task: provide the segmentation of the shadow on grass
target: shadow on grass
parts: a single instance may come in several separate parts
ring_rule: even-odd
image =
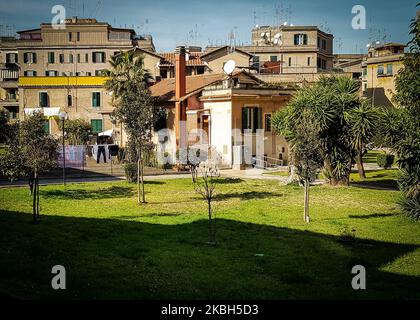
[[[242,200],[263,199],[271,197],[280,197],[284,195],[276,193],[270,192],[264,192],[250,191],[252,192],[232,193],[228,193],[218,194],[214,197],[216,201],[220,201],[234,198],[238,198]]]
[[[395,216],[396,216],[400,215],[396,213],[376,213],[376,214],[358,215],[349,215],[349,218],[358,219],[364,219],[379,218]]]
[[[353,181],[349,184],[352,186],[363,188],[372,189],[377,189],[384,190],[382,189],[393,190],[398,190],[398,184],[396,180],[390,179],[382,179],[384,180],[371,181],[367,180],[363,181]]]
[[[120,299],[285,299],[290,298],[313,299],[420,299],[420,278],[383,271],[384,266],[419,249],[418,245],[358,240],[353,246],[344,246],[338,242],[338,237],[319,233],[221,219],[217,220],[217,246],[206,246],[208,221],[204,219],[189,223],[172,225],[154,224],[116,219],[100,219],[53,216],[44,216],[40,225],[30,225],[31,214],[0,210],[0,225],[6,226],[0,234],[0,287],[7,294],[24,298]],[[58,264],[65,266],[68,286],[66,290],[51,291],[51,267]],[[352,266],[362,264],[367,269],[368,289],[355,291],[351,288]]]
[[[45,198],[62,199],[74,199],[76,200],[93,199],[120,198],[133,196],[135,194],[134,189],[130,187],[113,186],[111,187],[95,190],[77,189],[55,190],[49,190],[47,191],[41,190],[41,196]]]

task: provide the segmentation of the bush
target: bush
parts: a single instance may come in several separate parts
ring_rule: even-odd
[[[388,154],[378,154],[377,157],[377,165],[385,169],[391,168],[394,162],[394,155]]]
[[[400,172],[398,180],[399,187],[402,192],[398,203],[403,211],[407,214],[407,216],[417,221],[420,221],[420,183],[418,178],[420,173],[417,167],[416,170],[409,171],[403,168]]]
[[[137,181],[137,163],[128,163],[124,165],[124,168],[126,179],[129,183],[132,183]]]

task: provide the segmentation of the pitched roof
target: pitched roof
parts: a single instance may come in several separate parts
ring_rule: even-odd
[[[219,82],[228,78],[227,74],[221,73],[216,74],[207,74],[191,76],[186,76],[186,95],[180,99],[183,100],[192,94],[212,84]],[[158,100],[164,102],[172,102],[176,101],[175,96],[175,78],[167,78],[169,79],[164,79],[150,87],[151,92],[153,97],[158,97]],[[241,70],[233,74],[233,77],[241,78],[241,82],[246,83],[259,83],[262,81],[247,72]]]
[[[214,50],[209,51],[205,53],[201,56],[201,58],[205,58],[205,57],[214,53],[218,51],[225,50],[227,53],[228,54],[230,49],[232,49],[228,46],[222,46],[224,47],[217,48]],[[254,56],[253,55],[249,53],[244,51],[237,48],[234,48],[234,52],[238,52],[244,54],[244,55],[248,55],[250,57]]]
[[[211,84],[222,80],[226,78],[226,74],[207,74],[203,75],[187,76],[186,79],[186,96],[194,92]],[[153,96],[157,97],[161,101],[168,101],[175,102],[175,78],[168,78],[160,81],[154,85],[150,87],[151,92]]]
[[[205,63],[201,60],[201,56],[204,54],[201,52],[193,52],[189,53],[189,58],[187,62],[186,60],[186,66],[205,66]],[[176,55],[175,53],[159,53],[159,55],[165,60],[161,61],[161,66],[173,66],[175,65],[175,61]]]

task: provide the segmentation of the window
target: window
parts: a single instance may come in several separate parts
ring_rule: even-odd
[[[49,105],[49,100],[48,93],[46,92],[39,92],[39,107],[48,107]]]
[[[308,57],[307,60],[307,66],[310,66],[311,64],[311,57]]]
[[[325,50],[326,50],[326,40],[324,39],[322,39],[322,49]]]
[[[69,54],[69,63],[73,63],[74,59],[73,61],[73,54]]]
[[[36,71],[28,70],[29,71],[24,71],[24,76],[31,77],[36,77],[37,75]]]
[[[295,34],[294,37],[294,45],[307,45],[308,40],[308,36],[305,34]]]
[[[48,52],[48,63],[52,64],[55,63],[55,56],[54,52]]]
[[[270,62],[277,62],[278,58],[277,56],[270,56]]]
[[[37,57],[36,53],[32,52],[27,52],[25,53],[24,54],[24,63],[30,64],[33,63],[37,63]]]
[[[69,32],[68,35],[68,39],[70,43],[72,40],[72,32]]]
[[[266,132],[270,132],[272,131],[271,122],[271,116],[273,115],[269,114],[265,114],[265,130]]]
[[[317,39],[317,47],[320,48],[321,46],[321,40],[319,36]]]
[[[64,54],[60,54],[59,57],[59,61],[60,63],[64,63]]]
[[[87,52],[85,55],[85,62],[88,63],[89,61],[89,55]]]
[[[101,96],[100,92],[93,92],[92,95],[92,106],[95,107],[100,107],[101,105]]]
[[[387,75],[392,75],[393,73],[393,64],[387,64]]]
[[[362,74],[364,75],[362,76],[367,76],[367,68],[364,68]]]
[[[262,109],[258,107],[244,107],[242,110],[242,129],[245,130],[250,130],[254,133],[255,133],[257,129],[262,129]]]
[[[67,98],[67,106],[70,107],[72,106],[72,95],[68,95]]]
[[[253,67],[259,69],[260,61],[260,60],[259,56],[254,56],[253,59]]]
[[[45,76],[50,77],[58,76],[59,75],[58,71],[51,70],[47,70],[45,73]]]
[[[18,55],[15,53],[7,53],[6,56],[6,63],[18,63]]]
[[[290,56],[288,59],[288,66],[291,67],[292,65],[292,59]]]
[[[86,76],[91,76],[91,72],[86,72]]]
[[[43,123],[43,127],[46,133],[49,134],[50,132],[50,125],[49,120],[44,120]]]
[[[91,130],[93,134],[102,132],[102,120],[100,119],[93,119],[95,120],[91,120]]]
[[[205,72],[205,67],[197,67],[197,73],[198,75],[206,73]]]
[[[77,32],[77,41],[80,41],[80,32]]]
[[[104,70],[95,70],[95,76],[103,76]]]
[[[105,52],[93,52],[92,55],[92,62],[95,63],[105,63],[106,57]]]
[[[377,75],[383,75],[384,73],[384,67],[383,65],[379,65],[377,69]]]
[[[77,63],[81,63],[81,58],[80,54],[77,54]]]

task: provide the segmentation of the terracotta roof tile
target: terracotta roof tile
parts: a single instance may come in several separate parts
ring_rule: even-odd
[[[208,75],[208,74],[192,76],[186,76],[186,96],[194,92],[215,82],[223,80],[227,76],[223,74],[214,74]],[[158,97],[160,101],[175,101],[175,78],[170,78],[168,79],[164,79],[149,88],[151,89],[152,96]]]
[[[203,54],[202,52],[194,52],[190,53],[189,61],[186,61],[186,66],[205,66],[204,62],[200,59]],[[160,63],[161,65],[174,66],[175,64],[175,53],[159,53],[160,56],[164,58],[164,60]]]

